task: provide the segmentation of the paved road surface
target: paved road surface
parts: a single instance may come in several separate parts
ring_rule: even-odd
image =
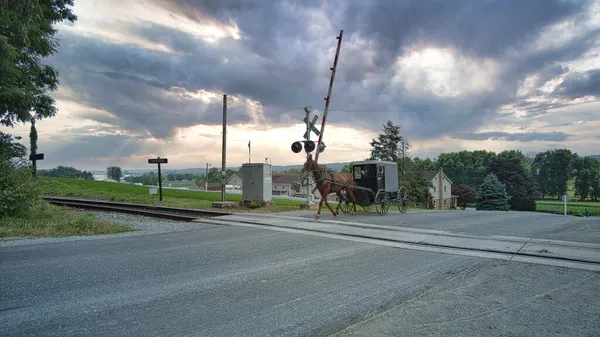
[[[356,335],[471,336],[596,336],[600,334],[600,274],[587,271],[409,250],[321,237],[233,226],[207,226],[200,229],[141,236],[124,236],[103,240],[69,241],[47,244],[0,247],[0,336],[322,336],[342,331]]]
[[[374,211],[367,213],[360,212],[355,216],[344,214],[334,217],[329,210],[322,210],[322,220],[331,219],[344,221],[425,229],[442,230],[457,233],[485,236],[497,235],[533,237],[537,238],[596,243],[600,243],[600,217],[592,217],[588,218],[558,215],[535,212],[506,212],[457,210],[453,211],[408,211],[405,215],[391,209],[387,215],[381,216]],[[302,211],[287,213],[307,218],[313,218],[317,211]]]

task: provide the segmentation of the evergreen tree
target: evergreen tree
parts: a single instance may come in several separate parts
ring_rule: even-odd
[[[505,186],[499,181],[495,174],[491,173],[485,177],[477,192],[476,203],[476,210],[487,210],[508,211],[510,207],[508,201],[508,197]]]
[[[377,140],[373,139],[370,144],[372,148],[370,160],[377,160],[398,162],[398,160],[401,156],[401,145],[402,137],[400,134],[400,125],[395,125],[392,121],[388,121],[384,126],[383,134],[379,134]],[[407,142],[404,146],[408,146]],[[407,147],[403,150],[407,151]]]

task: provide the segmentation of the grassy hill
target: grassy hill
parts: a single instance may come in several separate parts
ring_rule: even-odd
[[[130,184],[81,179],[40,177],[40,184],[45,195],[75,197],[141,204],[160,205],[167,206],[188,208],[203,209],[210,208],[213,201],[221,201],[221,193],[187,190],[167,189],[163,189],[163,202],[159,201],[158,196],[149,194],[149,187]],[[270,206],[253,210],[259,212],[273,212],[298,210],[301,202],[296,200],[273,198],[273,204]],[[241,195],[228,194],[226,200],[236,202],[241,201]]]

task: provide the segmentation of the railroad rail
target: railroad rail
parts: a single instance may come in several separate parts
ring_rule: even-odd
[[[183,221],[191,221],[198,218],[215,217],[227,215],[231,215],[232,213],[208,210],[203,210],[171,207],[150,205],[146,205],[107,201],[64,197],[48,196],[44,196],[43,199],[52,204],[77,208],[126,213]]]

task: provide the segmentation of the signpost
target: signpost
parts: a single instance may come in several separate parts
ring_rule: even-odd
[[[29,159],[32,161],[33,175],[34,178],[37,179],[37,166],[36,161],[45,159],[44,158],[44,153],[38,153],[34,154],[30,154]]]
[[[566,194],[562,196],[562,198],[564,202],[564,215],[567,215],[567,203],[569,200],[569,196]]]
[[[161,164],[165,164],[169,162],[167,158],[162,158],[158,157],[153,159],[148,159],[148,163],[151,164],[158,164],[158,170],[159,190],[159,200],[162,201],[162,185],[161,168]]]

